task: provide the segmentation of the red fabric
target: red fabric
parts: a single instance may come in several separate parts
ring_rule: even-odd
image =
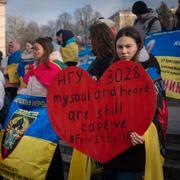
[[[47,68],[44,64],[40,64],[36,66],[36,67],[31,64],[29,64],[29,70],[24,77],[24,81],[27,85],[28,84],[29,78],[34,75],[41,84],[47,87],[49,86],[52,80],[61,70],[59,66],[54,64],[50,61],[48,61],[48,66]]]
[[[163,98],[162,102],[163,104],[162,108],[158,108],[158,112],[157,116],[158,114],[158,119],[161,124],[161,125],[163,129],[164,136],[164,140],[166,140],[166,136],[168,121],[168,110],[166,100]]]

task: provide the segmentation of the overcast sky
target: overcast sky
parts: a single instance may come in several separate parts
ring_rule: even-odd
[[[80,8],[87,4],[91,5],[94,11],[98,11],[102,14],[101,15],[107,18],[112,15],[120,9],[125,9],[132,6],[135,1],[136,0],[82,0],[7,0],[6,13],[10,16],[23,16],[26,21],[30,21],[32,20],[37,22],[37,23],[41,25],[46,23],[51,20],[55,21],[57,19],[58,15],[62,14],[63,12],[67,12],[73,15],[74,12],[76,8]],[[151,8],[158,8],[162,0],[144,0],[145,3]],[[179,6],[178,5],[177,0],[163,0],[168,6],[170,8]]]

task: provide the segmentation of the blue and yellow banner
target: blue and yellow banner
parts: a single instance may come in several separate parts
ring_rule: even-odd
[[[8,115],[5,122],[2,126],[2,129],[0,133],[1,154],[0,161],[0,175],[12,179],[39,179],[37,180],[45,179],[46,175],[57,145],[58,141],[59,140],[52,127],[48,116],[45,97],[41,97],[22,95],[18,95],[13,101],[10,107]]]
[[[178,31],[172,31],[159,33],[155,33],[148,36],[145,40],[145,45],[148,51],[154,55],[157,59],[160,65],[161,69],[162,76],[165,81],[166,91],[167,96],[170,97],[180,99],[180,30],[176,30]]]

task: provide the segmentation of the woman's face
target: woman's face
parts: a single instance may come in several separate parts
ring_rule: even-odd
[[[26,44],[26,48],[28,51],[32,49],[32,44],[31,44],[27,42]]]
[[[10,53],[10,54],[14,52],[14,48],[13,43],[9,43],[8,49],[8,53]]]
[[[35,59],[38,59],[36,60],[40,61],[44,54],[44,49],[43,48],[39,43],[35,42],[33,52]]]
[[[63,45],[63,38],[61,33],[59,36],[56,36],[56,40],[59,45]]]
[[[138,50],[138,47],[134,39],[130,37],[126,36],[122,36],[124,37],[121,37],[117,40],[116,45],[116,51],[118,55],[119,58],[127,61],[133,60],[133,59],[135,56]]]

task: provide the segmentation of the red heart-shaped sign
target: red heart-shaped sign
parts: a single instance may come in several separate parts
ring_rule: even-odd
[[[145,132],[153,118],[155,112],[156,100],[154,85],[148,75],[142,67],[136,63],[125,61],[120,61],[115,63],[107,69],[101,78],[98,83],[93,79],[90,76],[86,71],[77,67],[70,67],[66,68],[61,72],[58,75],[53,81],[48,91],[47,103],[48,107],[48,113],[53,126],[59,137],[75,148],[100,162],[106,162],[125,150],[131,145],[130,133],[134,131],[141,135]]]

